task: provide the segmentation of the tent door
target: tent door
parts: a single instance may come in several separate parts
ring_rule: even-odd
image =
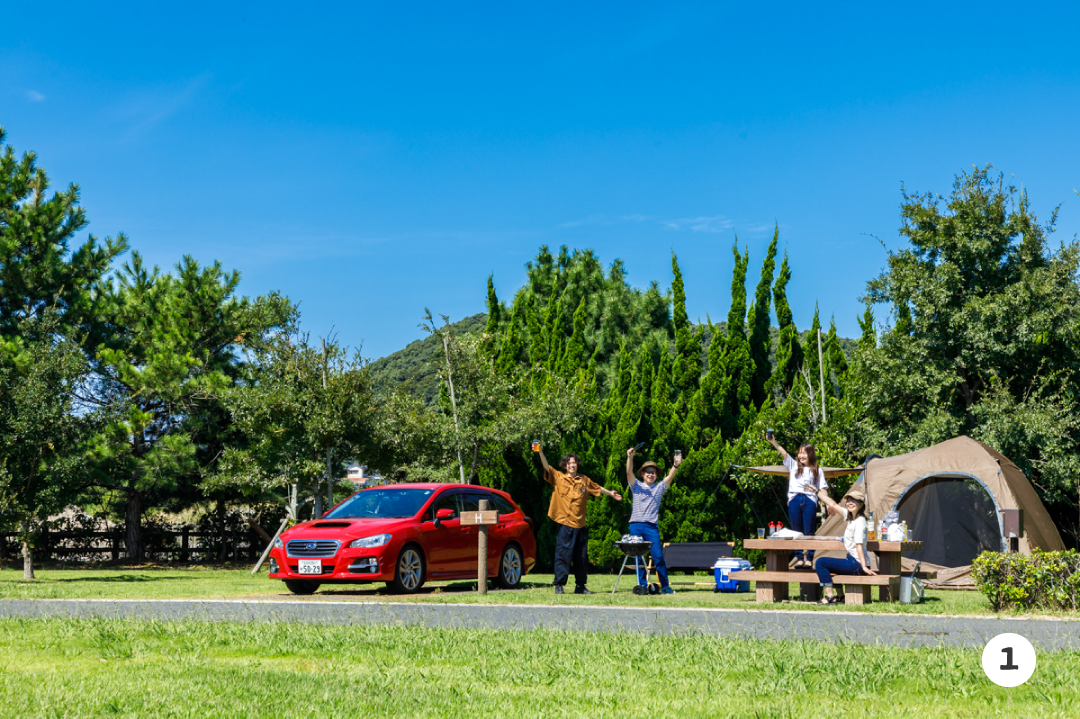
[[[900,519],[907,522],[915,540],[924,542],[924,551],[909,553],[912,559],[944,567],[957,567],[969,565],[982,551],[1003,551],[1003,541],[997,502],[983,482],[974,476],[951,474],[922,477],[906,489],[893,507],[899,511]]]

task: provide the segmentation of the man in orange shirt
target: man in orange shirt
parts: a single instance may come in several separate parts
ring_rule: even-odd
[[[559,526],[556,543],[554,577],[555,594],[562,594],[572,563],[576,582],[575,594],[592,594],[586,587],[588,556],[587,552],[588,532],[586,525],[586,503],[589,496],[607,495],[618,501],[622,501],[622,495],[597,484],[586,476],[578,474],[578,458],[573,454],[565,455],[559,463],[563,471],[556,470],[549,465],[542,450],[538,450],[544,470],[544,479],[554,487],[548,514]]]

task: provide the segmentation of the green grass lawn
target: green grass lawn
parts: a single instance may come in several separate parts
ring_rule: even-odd
[[[616,576],[600,574],[591,576],[589,586],[595,593],[589,596],[569,594],[556,596],[551,585],[553,575],[527,575],[520,590],[508,591],[491,590],[484,598],[475,593],[476,582],[437,582],[426,584],[418,595],[390,595],[383,584],[351,585],[323,585],[314,596],[296,597],[287,591],[281,581],[268,579],[265,571],[253,577],[248,569],[194,567],[190,568],[140,568],[59,569],[49,568],[38,570],[36,580],[23,580],[21,571],[0,570],[0,598],[111,598],[122,599],[211,598],[288,599],[356,601],[394,601],[454,603],[537,604],[656,607],[663,606],[684,607],[766,609],[813,609],[823,611],[835,611],[845,606],[821,607],[795,600],[777,604],[756,604],[753,592],[732,594],[713,592],[710,586],[675,586],[679,593],[671,596],[636,596],[630,593],[634,578],[625,574],[615,595],[610,595]],[[978,592],[930,591],[925,602],[916,606],[877,602],[855,611],[895,613],[962,614],[992,614],[987,599]],[[672,576],[672,582],[689,581],[709,582],[709,576],[701,575],[696,577]],[[791,585],[791,596],[798,597],[798,585]]]
[[[918,717],[1072,717],[1080,703],[1080,652],[1039,653],[1037,670],[1027,684],[1010,690],[993,685],[982,672],[979,649],[903,649],[790,641],[729,640],[706,636],[650,637],[641,635],[528,631],[511,632],[394,627],[91,620],[0,620],[0,717],[438,717]]]

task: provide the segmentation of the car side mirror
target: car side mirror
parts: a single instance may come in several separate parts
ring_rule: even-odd
[[[455,514],[454,510],[446,508],[442,509],[437,509],[434,524],[437,527],[441,526],[441,521],[453,519]]]

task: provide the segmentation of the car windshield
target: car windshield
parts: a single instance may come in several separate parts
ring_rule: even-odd
[[[361,490],[324,517],[332,519],[357,518],[402,518],[415,516],[431,495],[434,490],[415,488],[389,487]]]

